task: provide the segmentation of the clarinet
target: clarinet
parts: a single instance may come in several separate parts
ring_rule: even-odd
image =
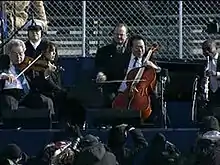
[[[210,80],[209,79],[209,75],[207,75],[207,71],[209,70],[209,66],[210,60],[209,61],[210,57],[208,55],[207,57],[207,67],[206,67],[204,75],[205,75],[204,78],[205,84],[204,82],[204,87],[205,101],[208,102],[209,100],[209,84]]]

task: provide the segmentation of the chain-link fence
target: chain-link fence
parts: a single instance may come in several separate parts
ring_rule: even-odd
[[[160,49],[156,56],[166,58],[179,58],[179,42],[181,38],[180,31],[180,25],[179,23],[180,17],[179,13],[180,9],[179,1],[86,1],[86,6],[83,6],[83,1],[44,1],[44,5],[47,17],[49,27],[46,37],[58,44],[59,48],[59,55],[72,56],[82,55],[83,27],[82,23],[84,18],[86,23],[86,55],[94,55],[98,47],[105,45],[111,41],[111,32],[115,24],[119,22],[123,22],[127,24],[130,30],[130,34],[134,33],[141,34],[147,39],[149,45],[156,42],[160,45]],[[210,19],[214,19],[219,20],[220,12],[220,1],[182,1],[182,42],[183,40],[182,48],[183,52],[181,57],[189,59],[195,59],[202,58],[201,45],[206,38],[211,37],[218,39],[219,35],[208,35],[205,31],[206,25]],[[25,33],[21,32],[16,36],[19,38],[25,39],[26,37]],[[83,18],[83,7],[86,7],[86,16]],[[34,12],[30,6],[29,8],[29,14]]]

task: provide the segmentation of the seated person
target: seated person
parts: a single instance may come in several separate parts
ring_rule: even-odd
[[[6,55],[2,55],[0,61],[1,70],[0,71],[0,105],[1,111],[6,110],[17,110],[20,104],[30,108],[35,108],[37,109],[46,108],[50,111],[49,112],[50,115],[54,114],[53,103],[53,101],[49,98],[38,92],[33,91],[30,85],[30,80],[29,78],[29,82],[27,78],[24,74],[20,74],[21,70],[19,69],[19,65],[23,62],[25,58],[25,54],[24,53],[26,49],[25,45],[23,41],[18,39],[12,39],[6,46]]]
[[[58,65],[58,58],[57,49],[55,44],[49,41],[45,41],[43,42],[42,51],[41,49],[42,53],[41,61],[46,61],[44,62],[48,64],[47,70],[46,68],[44,72],[40,72],[38,76],[35,77],[36,82],[42,82],[40,83],[36,83],[34,84],[35,88],[46,96],[51,98],[54,102],[57,116],[56,116],[58,120],[71,120],[75,123],[79,124],[84,122],[84,109],[78,101],[74,98],[69,98],[69,95],[67,91],[62,87],[61,80],[60,75],[61,77],[61,72],[65,70],[64,69]]]
[[[129,86],[127,86],[127,82],[122,80],[126,80],[128,75],[131,70],[145,66],[147,67],[149,66],[153,68],[157,74],[161,71],[161,68],[154,63],[152,61],[152,55],[150,59],[145,61],[145,57],[146,57],[148,53],[146,40],[141,36],[137,35],[133,35],[135,36],[131,36],[129,40],[130,52],[127,52],[120,56],[111,60],[108,61],[112,62],[110,66],[106,65],[104,70],[110,70],[110,72],[100,72],[97,74],[96,81],[99,83],[104,83],[107,79],[107,81],[116,80],[120,80],[119,83],[111,83],[103,86],[103,94],[105,98],[108,98],[108,105],[106,102],[106,106],[109,107],[111,102],[111,104],[114,109],[116,102],[117,104],[117,98],[116,96],[120,94],[125,93],[128,88],[129,90]],[[149,91],[149,95],[155,98],[152,98],[151,106],[153,110],[152,111],[149,118],[146,116],[149,116],[148,113],[143,110],[142,109],[141,116],[144,120],[148,118],[149,121],[153,121],[156,124],[160,125],[161,122],[159,108],[157,105],[155,86],[157,84],[153,85],[152,83],[151,87],[147,88],[147,94]],[[127,100],[119,99],[118,103],[120,101],[127,104],[128,98]],[[123,106],[118,107],[118,108],[125,109],[121,107]],[[97,69],[98,65],[96,65]],[[141,93],[141,95],[145,95],[143,94]]]

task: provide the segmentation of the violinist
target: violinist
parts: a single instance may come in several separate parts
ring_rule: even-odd
[[[0,94],[1,98],[0,101],[0,105],[1,111],[12,110],[17,110],[20,105],[22,105],[30,108],[39,109],[43,109],[47,108],[48,109],[50,114],[54,114],[53,103],[53,101],[49,98],[39,93],[32,91],[30,84],[30,82],[25,74],[21,74],[21,70],[18,66],[24,61],[25,57],[25,53],[24,53],[26,49],[25,43],[21,40],[17,39],[12,39],[6,46],[6,55],[2,55],[0,61],[1,70],[0,71]]]
[[[68,120],[74,120],[80,124],[84,122],[84,110],[79,102],[74,98],[70,98],[67,90],[63,87],[62,86],[61,79],[61,75],[64,70],[63,68],[58,65],[58,57],[57,48],[55,44],[49,41],[45,41],[42,43],[44,43],[42,47],[42,56],[41,61],[45,61],[47,63],[47,67],[41,72],[40,72],[39,76],[35,77],[36,80],[37,78],[37,82],[42,82],[35,85],[38,90],[46,96],[52,98],[53,102],[54,101],[56,113],[56,119],[60,121],[65,122]]]

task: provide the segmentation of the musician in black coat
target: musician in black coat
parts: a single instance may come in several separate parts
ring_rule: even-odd
[[[1,101],[0,105],[1,111],[6,110],[17,110],[19,105],[23,105],[28,107],[31,108],[46,108],[48,109],[50,114],[54,114],[53,103],[53,101],[49,98],[45,96],[38,92],[34,92],[31,88],[30,83],[31,83],[28,78],[24,73],[22,74],[17,78],[15,77],[18,76],[21,71],[18,66],[24,61],[25,56],[24,52],[26,48],[24,42],[20,40],[16,39],[12,39],[6,46],[6,51],[7,55],[2,55],[0,59],[0,88],[0,94],[1,98],[0,101]]]
[[[128,29],[126,25],[121,23],[117,25],[116,26],[113,31],[113,39],[112,43],[98,49],[96,54],[95,61],[95,66],[97,78],[97,82],[99,82],[106,79],[109,80],[123,80],[125,75],[126,69],[126,64],[129,59],[129,57],[126,52],[128,52]],[[103,92],[105,103],[105,105],[111,107],[111,103],[117,92],[118,86],[119,88],[119,83],[111,83],[113,84],[109,84],[103,85]]]
[[[120,54],[112,54],[111,56],[110,52],[112,51],[110,47],[105,47],[100,50],[98,50],[96,62],[97,70],[101,71],[97,73],[97,82],[103,83],[107,80],[119,80],[123,81],[130,70],[140,67],[145,66],[150,66],[156,69],[156,71],[160,71],[161,69],[151,61],[149,60],[148,60],[144,62],[144,58],[145,58],[147,54],[146,47],[145,39],[141,36],[137,35],[133,35],[135,36],[131,36],[128,42],[129,48],[124,53]],[[103,84],[103,93],[105,100],[105,106],[110,107],[112,107],[112,102],[115,96],[120,92],[124,92],[124,91],[127,87],[126,83],[124,82],[121,82],[117,83]],[[126,27],[122,26],[115,29],[115,33],[119,33],[124,27],[124,32]],[[160,109],[157,107],[155,107],[156,110]],[[154,94],[153,92],[149,94]],[[119,32],[116,31],[118,30]],[[156,105],[158,104],[153,104]]]
[[[64,70],[63,68],[58,65],[59,64],[58,57],[57,48],[55,44],[47,40],[48,41],[45,40],[41,49],[42,57],[40,60],[42,60],[48,63],[48,68],[44,72],[40,72],[38,76],[34,78],[38,80],[35,82],[40,82],[42,83],[37,83],[34,85],[38,91],[42,93],[46,96],[51,98],[54,102],[56,112],[56,116],[58,120],[67,121],[73,123],[82,124],[84,121],[85,114],[85,110],[81,104],[78,100],[70,96],[69,92],[62,86],[61,79],[61,75]]]
[[[203,97],[203,101],[206,102],[208,101],[208,105],[206,110],[200,111],[198,115],[200,121],[204,116],[209,116],[213,115],[220,120],[220,115],[219,110],[220,104],[219,100],[220,94],[220,62],[219,53],[217,52],[216,43],[214,40],[210,39],[209,39],[205,41],[204,40],[202,47],[204,56],[207,58],[207,62],[204,65],[205,73],[202,84],[201,85],[202,93]],[[208,84],[207,89],[205,86],[206,78],[208,78]],[[205,96],[207,91],[209,96],[208,100],[206,100]]]

